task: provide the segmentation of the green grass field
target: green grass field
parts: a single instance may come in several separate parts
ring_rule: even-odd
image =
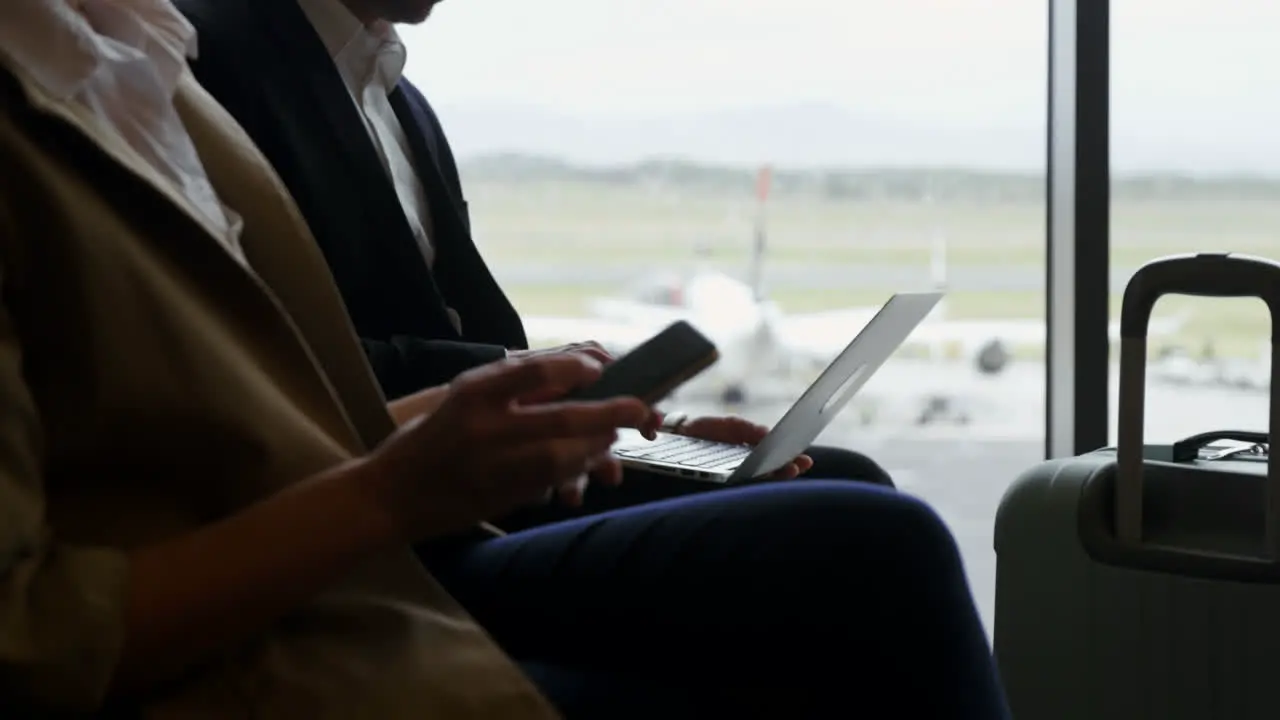
[[[524,314],[578,314],[589,296],[613,290],[586,280],[592,267],[638,263],[688,267],[698,249],[726,267],[740,266],[748,258],[754,209],[750,196],[601,184],[476,182],[467,185],[474,231],[489,262],[506,266],[555,264],[583,272],[583,282],[555,285],[506,285]],[[779,197],[769,205],[769,262],[834,266],[872,263],[928,268],[932,239],[940,233],[946,238],[948,267],[994,266],[1038,276],[1044,272],[1045,207],[1040,203],[959,202],[934,204],[881,201],[834,201],[814,196]],[[1171,253],[1225,250],[1280,257],[1280,203],[1263,200],[1206,199],[1197,201],[1115,201],[1112,210],[1112,268],[1131,269],[1150,259]],[[1270,333],[1264,306],[1258,301],[1169,298],[1159,304],[1156,315],[1186,312],[1191,319],[1177,342],[1196,348],[1211,341],[1220,354],[1256,354]],[[1040,292],[953,292],[949,310],[955,317],[1042,318],[1045,300]],[[838,291],[780,286],[770,296],[791,312],[880,303],[888,295],[888,289]],[[1114,317],[1119,299],[1112,297]]]

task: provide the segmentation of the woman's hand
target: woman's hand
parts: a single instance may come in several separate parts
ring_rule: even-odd
[[[609,453],[619,428],[638,428],[653,411],[634,397],[588,402],[560,401],[567,393],[594,382],[601,374],[600,363],[582,354],[566,353],[503,360],[473,369],[458,376],[435,402],[432,413],[412,416],[371,454],[368,461],[375,469],[366,485],[376,498],[375,503],[410,542],[463,529],[538,501],[549,491],[572,497],[581,477],[599,473],[606,480],[618,474],[618,461]]]
[[[435,412],[449,395],[450,385],[446,384],[425,389],[387,403],[387,408],[397,426],[402,426],[409,421],[420,416],[428,416]]]

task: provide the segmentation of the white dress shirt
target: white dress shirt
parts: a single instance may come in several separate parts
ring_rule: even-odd
[[[428,266],[434,262],[434,251],[430,241],[431,216],[421,182],[414,166],[408,141],[388,98],[401,78],[406,59],[406,49],[391,24],[380,21],[366,27],[338,0],[299,0],[300,5],[330,54],[363,120],[381,160],[393,183],[399,201]]]
[[[22,66],[53,96],[82,104],[104,125],[118,133],[138,155],[175,186],[205,220],[221,244],[240,262],[246,263],[240,244],[241,218],[219,200],[173,102],[180,76],[187,71],[186,58],[195,56],[195,30],[168,0],[0,0],[6,4],[6,23],[0,23],[0,51]]]

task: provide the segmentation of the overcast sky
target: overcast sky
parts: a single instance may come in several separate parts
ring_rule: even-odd
[[[581,118],[654,115],[812,102],[835,105],[857,116],[931,127],[980,128],[1035,134],[1045,121],[1047,23],[1045,3],[1024,0],[666,0],[445,0],[423,26],[400,29],[411,53],[406,74],[421,85],[435,104],[444,108],[491,103],[526,105]],[[1160,157],[1178,154],[1165,165],[1226,171],[1280,171],[1280,4],[1256,0],[1113,0],[1113,128],[1117,164],[1161,164]]]

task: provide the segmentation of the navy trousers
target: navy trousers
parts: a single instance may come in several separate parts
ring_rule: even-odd
[[[500,538],[424,548],[424,562],[568,718],[693,717],[871,717],[1008,718],[1008,712],[954,540],[943,523],[926,504],[892,490],[864,483],[800,480],[719,489],[538,526]]]
[[[724,489],[723,485],[699,480],[628,470],[624,474],[624,483],[618,487],[588,486],[581,506],[574,509],[555,502],[524,510],[497,522],[498,526],[507,531],[517,531],[547,524],[651,502]],[[806,477],[855,481],[893,488],[893,483],[888,473],[872,459],[858,452],[827,446],[813,446],[806,451],[815,462]]]

